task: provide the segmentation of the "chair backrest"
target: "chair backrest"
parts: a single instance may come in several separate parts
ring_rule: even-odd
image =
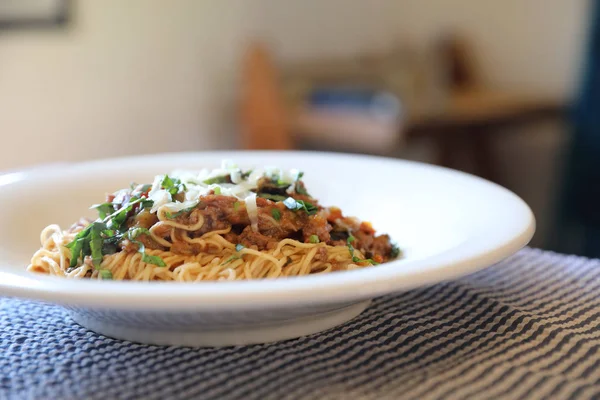
[[[276,67],[270,53],[264,45],[255,42],[249,46],[243,60],[241,98],[241,119],[240,123],[242,148],[252,150],[286,150],[294,147],[289,130],[289,123],[286,113],[286,109]]]

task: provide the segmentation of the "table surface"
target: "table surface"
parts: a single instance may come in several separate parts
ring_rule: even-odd
[[[337,328],[318,334],[274,344],[216,349],[201,349],[149,346],[116,340],[95,334],[79,326],[58,306],[0,297],[0,399],[135,399],[318,399],[482,399],[583,399],[600,397],[600,261],[525,249],[514,256],[492,267],[463,279],[377,299],[361,316]]]

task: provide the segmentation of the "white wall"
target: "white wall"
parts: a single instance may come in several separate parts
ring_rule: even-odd
[[[579,69],[581,52],[587,30],[587,13],[589,9],[589,0],[512,0],[492,1],[470,0],[401,0],[394,3],[398,32],[403,33],[418,43],[426,43],[448,29],[456,29],[464,34],[472,44],[485,82],[498,87],[519,87],[557,95],[570,95],[574,87]]]
[[[46,32],[0,33],[0,131],[3,141],[0,151],[0,169],[56,160],[77,160],[135,153],[210,148],[224,145],[223,137],[211,134],[221,128],[223,118],[220,109],[226,92],[231,90],[229,79],[234,73],[245,30],[245,15],[239,1],[226,8],[215,1],[180,0],[167,2],[160,0],[86,0],[78,2],[72,28],[66,31]]]
[[[488,82],[498,85],[525,85],[562,94],[571,91],[577,63],[586,0],[510,0],[498,1],[462,0],[316,0],[294,1],[266,0],[81,0],[76,2],[74,24],[68,31],[44,32],[0,33],[0,169],[14,168],[36,163],[93,158],[148,152],[206,149],[232,146],[235,127],[234,103],[240,54],[250,34],[263,35],[275,43],[281,57],[291,59],[336,54],[348,54],[371,48],[384,48],[395,41],[395,33],[407,35],[424,42],[442,26],[457,24],[467,33],[473,33]]]
[[[216,0],[82,0],[76,3],[74,24],[68,31],[46,32],[0,32],[0,170],[62,160],[77,160],[149,152],[207,149],[233,146],[235,125],[234,102],[240,56],[249,34],[258,34],[282,40],[278,46],[284,57],[323,54],[329,51],[345,52],[379,42],[383,34],[390,38],[390,33],[379,30],[380,7],[369,8],[357,0],[344,12],[345,0],[298,2],[228,0],[224,2]],[[366,35],[356,27],[365,22]]]

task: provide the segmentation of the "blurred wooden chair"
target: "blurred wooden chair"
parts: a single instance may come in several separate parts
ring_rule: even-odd
[[[241,144],[243,149],[252,150],[288,150],[294,147],[289,130],[289,124],[278,75],[274,62],[266,47],[259,43],[252,43],[248,48],[244,56],[242,73],[241,108]]]

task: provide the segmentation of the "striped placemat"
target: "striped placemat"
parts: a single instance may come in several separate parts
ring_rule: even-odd
[[[600,262],[526,249],[504,262],[467,278],[379,299],[360,317],[338,328],[319,334],[275,344],[221,349],[200,349],[148,346],[110,339],[93,333],[73,323],[59,307],[12,299],[0,299],[0,398],[5,399],[400,399],[586,399],[600,396]]]

